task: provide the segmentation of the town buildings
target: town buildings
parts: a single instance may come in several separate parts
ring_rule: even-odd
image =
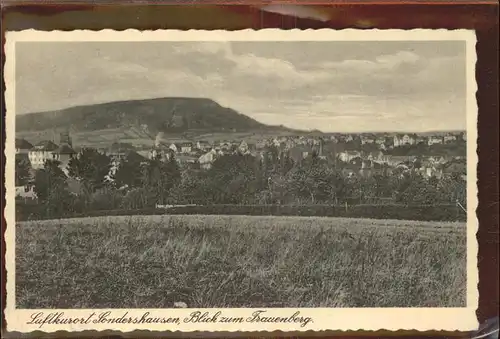
[[[393,145],[394,147],[398,147],[406,145],[411,145],[415,144],[415,138],[413,135],[405,134],[403,135],[395,135],[393,138]]]
[[[310,135],[282,136],[257,138],[253,135],[246,140],[241,139],[212,141],[183,140],[179,142],[173,142],[162,135],[157,137],[153,146],[137,151],[133,145],[117,143],[99,150],[112,158],[110,178],[125,158],[136,155],[140,162],[146,162],[148,158],[166,161],[174,157],[181,167],[208,170],[219,157],[230,154],[252,155],[262,161],[266,155],[280,159],[287,157],[297,164],[315,155],[348,176],[369,176],[382,173],[391,174],[394,170],[403,171],[415,171],[427,177],[443,177],[457,175],[466,176],[465,154],[457,153],[452,157],[446,153],[463,146],[466,133],[426,135],[381,133],[360,135],[338,134],[334,136]],[[16,139],[15,150],[17,159],[24,157],[30,164],[33,170],[42,169],[46,160],[58,160],[64,172],[73,157],[78,154],[78,149],[74,148],[69,133],[61,133],[58,144],[49,140],[39,142],[33,145],[26,139]],[[30,187],[16,189],[20,196],[30,196]],[[409,150],[411,155],[404,155]]]

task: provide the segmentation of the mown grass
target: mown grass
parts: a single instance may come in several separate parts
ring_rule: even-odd
[[[464,223],[415,222],[360,219],[285,217],[192,216],[150,216],[106,217],[28,222],[18,223],[16,229],[16,302],[18,308],[171,308],[174,302],[181,301],[192,307],[465,307],[466,287],[466,229]]]

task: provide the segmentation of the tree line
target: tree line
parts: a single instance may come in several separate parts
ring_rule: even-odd
[[[439,179],[435,177],[427,178],[415,171],[397,170],[391,173],[383,172],[366,177],[345,175],[341,169],[323,160],[314,153],[302,161],[296,162],[286,154],[279,154],[276,149],[269,148],[260,159],[251,155],[237,154],[224,155],[216,159],[209,170],[203,170],[195,165],[181,168],[173,155],[165,161],[154,159],[145,159],[131,151],[125,156],[114,171],[112,158],[92,148],[85,148],[77,156],[70,160],[65,173],[57,161],[47,161],[42,169],[36,170],[34,176],[29,175],[29,163],[16,159],[16,186],[31,184],[38,198],[36,203],[45,214],[54,216],[72,212],[83,212],[95,210],[130,210],[153,208],[157,205],[180,205],[185,204],[208,205],[226,204],[239,205],[313,205],[374,204],[393,203],[411,205],[449,204],[458,200],[465,204],[465,181],[458,175]],[[79,189],[77,193],[70,189],[68,177],[78,183]]]

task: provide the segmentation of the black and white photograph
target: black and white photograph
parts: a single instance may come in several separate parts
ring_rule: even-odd
[[[12,315],[22,310],[32,325],[61,328],[65,315],[31,314],[34,310],[104,310],[167,309],[184,314],[178,323],[206,323],[223,328],[225,316],[195,310],[252,309],[245,318],[253,326],[300,326],[300,322],[329,329],[328,317],[314,318],[314,310],[391,309],[468,310],[472,323],[477,300],[476,243],[476,123],[474,34],[466,31],[376,32],[364,31],[312,33],[276,30],[276,38],[268,32],[152,32],[111,32],[68,32],[30,32],[38,37],[12,33],[7,62],[6,174],[9,254],[12,262],[7,271]],[[111,315],[95,313],[88,326],[114,323]],[[281,321],[263,316],[279,309],[291,317]],[[304,308],[312,312],[311,318],[301,318]],[[85,325],[83,318],[73,324]]]

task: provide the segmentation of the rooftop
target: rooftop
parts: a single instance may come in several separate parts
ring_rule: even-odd
[[[38,143],[33,147],[35,150],[44,151],[54,151],[58,149],[58,146],[54,143],[51,141],[46,140]]]
[[[16,149],[29,149],[33,148],[33,145],[26,140],[24,139],[20,139],[16,138],[15,141],[15,145]]]

